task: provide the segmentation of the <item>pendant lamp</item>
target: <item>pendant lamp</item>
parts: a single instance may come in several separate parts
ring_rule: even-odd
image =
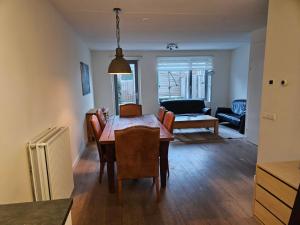
[[[122,49],[120,46],[120,31],[119,22],[120,24],[119,12],[122,10],[119,8],[114,8],[113,11],[115,12],[116,16],[116,34],[117,44],[116,53],[115,57],[111,62],[108,69],[108,74],[114,75],[121,74],[131,74],[132,72],[129,64],[125,58],[124,57]]]

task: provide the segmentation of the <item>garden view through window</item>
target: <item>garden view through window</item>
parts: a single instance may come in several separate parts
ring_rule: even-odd
[[[211,95],[211,90],[212,76],[214,72],[213,61],[213,57],[207,56],[200,56],[198,57],[159,57],[157,61],[158,83],[158,91],[159,101],[175,99],[202,99],[206,101],[210,101]]]
[[[115,75],[114,77],[115,95],[116,113],[118,116],[119,112],[119,106],[122,104],[133,103],[138,104],[139,102],[138,77],[138,61],[136,60],[127,60],[131,68],[132,72],[132,74],[123,74]]]

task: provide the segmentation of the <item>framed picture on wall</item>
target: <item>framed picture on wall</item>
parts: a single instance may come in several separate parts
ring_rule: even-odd
[[[82,62],[80,62],[81,77],[82,87],[82,94],[85,95],[89,94],[90,92],[90,85],[89,70],[89,66],[86,64]]]

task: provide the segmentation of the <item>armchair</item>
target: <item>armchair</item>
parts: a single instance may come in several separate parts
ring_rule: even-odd
[[[234,100],[232,103],[232,107],[230,108],[222,107],[218,107],[216,112],[215,117],[219,119],[219,122],[227,122],[232,125],[238,127],[239,132],[244,135],[245,129],[246,107],[246,100],[244,99],[237,99],[239,100]]]

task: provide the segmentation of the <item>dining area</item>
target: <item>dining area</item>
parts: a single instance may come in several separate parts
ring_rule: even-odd
[[[120,104],[119,115],[115,115],[107,117],[104,109],[97,109],[94,115],[89,116],[89,121],[93,136],[96,143],[99,156],[100,167],[99,176],[99,185],[101,185],[104,173],[106,167],[108,183],[108,192],[113,193],[118,192],[118,199],[119,203],[123,204],[123,180],[133,180],[138,181],[138,179],[146,178],[151,179],[156,191],[156,201],[159,202],[160,198],[160,190],[166,188],[167,182],[167,178],[170,174],[169,163],[169,143],[174,140],[173,131],[175,116],[173,112],[167,111],[164,107],[160,107],[156,115],[152,114],[143,115],[142,110],[142,105],[130,103],[121,105]]]
[[[254,147],[239,139],[230,139],[188,142],[179,138],[189,132],[195,132],[193,128],[189,130],[177,129],[174,113],[161,106],[152,113],[147,110],[146,105],[132,104],[121,104],[114,115],[102,104],[86,114],[86,125],[90,125],[87,130],[90,141],[80,159],[74,171],[74,190],[72,194],[74,202],[72,209],[72,220],[74,225],[104,224],[109,225],[143,224],[147,225],[158,224],[164,225],[205,224],[223,224],[225,219],[229,224],[257,224],[251,213],[252,189],[253,174],[255,166]],[[200,137],[205,132],[214,137],[214,133],[203,128],[200,132],[193,133]],[[250,159],[246,164],[241,159]],[[244,207],[244,211],[238,210]]]

